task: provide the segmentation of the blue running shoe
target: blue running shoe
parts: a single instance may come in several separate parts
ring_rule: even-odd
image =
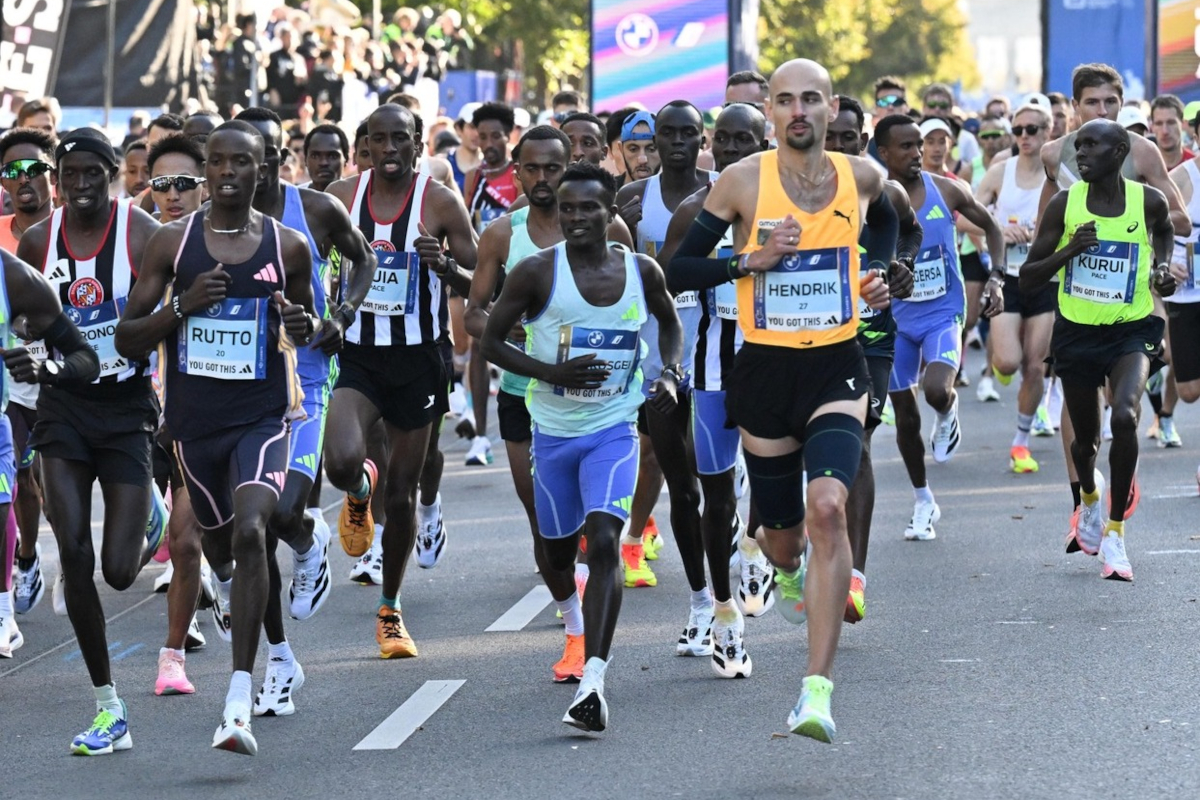
[[[836,733],[836,727],[831,715],[831,698],[833,683],[822,676],[814,675],[803,678],[802,691],[797,704],[788,717],[788,726],[792,733],[827,743],[831,743]]]
[[[147,546],[151,551],[156,562],[163,563],[169,560],[169,550],[166,544],[169,512],[165,501],[157,485],[151,482],[151,510],[145,529]]]
[[[124,701],[121,701],[122,717],[118,718],[107,709],[99,711],[91,727],[75,737],[71,745],[71,753],[77,755],[92,756],[110,754],[116,751],[128,750],[132,748],[132,740],[127,721],[127,711]]]

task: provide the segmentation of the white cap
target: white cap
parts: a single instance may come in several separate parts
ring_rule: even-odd
[[[942,131],[946,133],[949,138],[953,140],[954,136],[953,132],[949,125],[944,120],[937,118],[930,118],[920,124],[919,129],[922,139],[927,138],[933,131]]]
[[[459,112],[457,119],[468,124],[472,124],[473,115],[475,111],[482,107],[483,103],[477,102],[471,102],[463,105]]]
[[[537,125],[549,124],[552,118],[553,114],[552,110],[547,109],[540,112],[537,117]]]
[[[515,107],[513,110],[515,127],[523,130],[529,128],[531,124],[531,116],[527,110],[521,107]]]
[[[1147,129],[1150,127],[1146,117],[1139,107],[1130,105],[1123,107],[1118,114],[1117,119],[1118,124],[1127,129],[1135,125],[1140,125]]]
[[[1052,106],[1051,102],[1047,95],[1039,92],[1031,92],[1023,98],[1019,106],[1033,105],[1040,106],[1049,111]]]

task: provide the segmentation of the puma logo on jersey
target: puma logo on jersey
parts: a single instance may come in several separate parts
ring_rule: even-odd
[[[853,225],[851,217],[838,210],[834,209],[832,215],[836,218],[841,218],[845,220],[849,227]]]

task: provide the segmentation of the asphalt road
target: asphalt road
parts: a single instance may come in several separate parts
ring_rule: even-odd
[[[805,636],[775,613],[747,622],[746,646],[755,663],[750,680],[723,681],[700,659],[676,658],[673,644],[687,617],[688,590],[671,540],[656,565],[658,588],[627,590],[607,682],[611,726],[603,735],[585,735],[559,722],[575,690],[550,681],[550,666],[561,654],[562,631],[549,605],[519,631],[484,632],[541,582],[534,573],[529,537],[498,442],[494,466],[462,467],[465,445],[446,433],[447,469],[442,490],[450,538],[446,557],[434,571],[411,567],[404,589],[404,618],[422,653],[411,661],[377,659],[373,636],[377,592],[345,581],[351,559],[336,552],[334,594],[317,616],[287,625],[293,648],[308,674],[293,717],[254,721],[260,754],[253,759],[210,750],[231,669],[228,649],[201,615],[209,645],[186,660],[195,696],[154,697],[157,652],[165,634],[165,595],[151,594],[155,564],[124,594],[101,588],[118,690],[129,706],[134,749],[105,758],[72,758],[67,744],[94,716],[92,694],[66,619],[53,616],[49,597],[20,623],[28,644],[0,666],[0,747],[6,774],[0,797],[135,797],[360,795],[539,797],[1115,798],[1199,797],[1197,689],[1200,682],[1200,530],[1194,474],[1200,448],[1200,413],[1180,407],[1181,450],[1159,450],[1146,440],[1140,470],[1144,501],[1127,527],[1136,583],[1102,581],[1097,560],[1062,552],[1070,506],[1059,439],[1034,440],[1042,472],[1018,476],[1007,472],[1007,451],[1015,420],[1015,385],[998,405],[977,403],[973,387],[962,393],[963,446],[950,465],[930,467],[930,480],[943,511],[936,541],[912,544],[901,539],[913,500],[888,427],[877,435],[878,500],[864,623],[846,627],[835,671],[836,742],[831,746],[786,734],[786,716],[796,699],[804,666]],[[56,571],[51,534],[43,531],[48,578]],[[328,520],[336,521],[338,496],[327,490]],[[657,516],[666,532],[666,495]],[[417,728],[401,742],[405,722]]]

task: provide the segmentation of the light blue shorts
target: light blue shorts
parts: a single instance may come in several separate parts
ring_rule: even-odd
[[[550,539],[568,537],[581,529],[588,514],[599,511],[610,514],[623,521],[628,519],[638,472],[639,442],[635,424],[621,423],[581,437],[556,437],[541,432],[535,424],[531,448],[535,494],[535,509],[541,536]]]

